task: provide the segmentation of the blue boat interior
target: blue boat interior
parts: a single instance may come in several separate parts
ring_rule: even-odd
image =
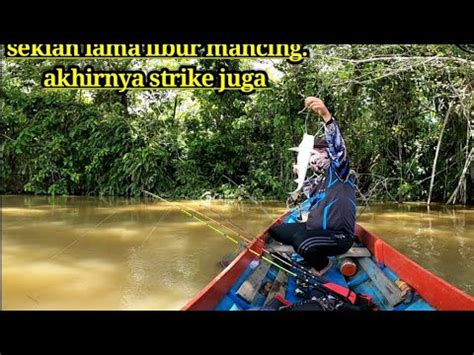
[[[338,263],[335,257],[331,257],[333,264],[331,268],[323,277],[328,281],[352,290],[357,293],[369,295],[380,310],[390,311],[408,311],[435,310],[423,299],[414,290],[398,304],[391,304],[377,286],[377,284],[363,268],[358,267],[356,274],[348,278],[342,274],[339,269]],[[239,295],[238,291],[244,283],[252,274],[255,269],[262,263],[266,263],[266,261],[256,258],[249,265],[219,303],[215,309],[224,311],[233,310],[247,310],[262,307],[268,298],[265,293],[257,292],[251,302],[248,301]],[[302,293],[296,277],[290,275],[285,282],[285,293],[284,298],[292,303],[297,303],[304,300],[304,293]],[[377,262],[373,256],[368,257],[374,262],[369,264],[379,268],[390,280],[394,282],[400,278],[388,267]],[[280,271],[278,267],[271,265],[257,288],[268,282],[273,283]],[[286,218],[283,223],[296,223],[299,213],[295,208]],[[303,259],[296,253],[291,253],[284,255],[296,262],[300,262]],[[302,206],[302,210],[306,210],[310,207],[311,200],[306,200]],[[303,275],[297,268],[293,267],[291,271],[297,274]]]

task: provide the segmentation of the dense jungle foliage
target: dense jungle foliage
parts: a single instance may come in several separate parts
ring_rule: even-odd
[[[292,169],[296,154],[287,149],[298,144],[304,132],[307,113],[302,112],[304,97],[320,96],[338,121],[347,145],[353,169],[357,172],[360,198],[465,202],[470,200],[471,162],[474,158],[471,141],[471,120],[473,108],[473,56],[454,45],[310,45],[311,57],[297,65],[281,60],[200,60],[194,63],[200,68],[210,69],[224,66],[235,70],[258,67],[268,69],[272,87],[247,96],[234,90],[220,95],[212,91],[129,91],[124,94],[103,90],[88,91],[76,90],[48,91],[40,87],[41,72],[55,65],[90,64],[99,69],[155,69],[162,66],[175,67],[194,62],[170,60],[2,60],[1,111],[2,193],[14,193],[139,196],[145,190],[176,198],[198,198],[207,192],[214,197],[237,198],[250,194],[258,198],[286,198],[295,187]],[[321,119],[311,113],[306,124],[310,134],[321,133]]]

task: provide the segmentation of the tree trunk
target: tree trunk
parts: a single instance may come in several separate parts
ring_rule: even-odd
[[[178,105],[178,94],[176,94],[174,102],[173,113],[173,122],[175,122],[176,118],[177,109]]]
[[[444,121],[438,141],[438,142],[433,163],[432,175],[431,176],[429,192],[428,196],[427,205],[429,206],[431,202],[432,193],[436,171],[436,167],[439,153],[441,145],[443,135],[451,112],[452,106],[452,104],[450,104],[445,116]]]
[[[460,190],[465,182],[467,176],[467,171],[474,157],[474,148],[472,148],[465,163],[464,167],[462,172],[457,186],[455,190],[449,199],[446,204],[450,204],[451,203],[455,204],[459,190]]]
[[[127,92],[126,92],[122,94],[121,94],[120,98],[120,102],[122,106],[122,108],[124,115],[128,117],[129,116],[129,112],[128,107],[129,106]]]
[[[445,180],[443,188],[443,201],[445,201],[447,197],[448,185],[448,173],[447,168],[449,165],[449,159],[447,158],[446,157],[445,168],[444,170],[446,171],[445,176]]]
[[[401,137],[401,131],[397,134],[398,154],[398,159],[400,166],[400,185],[401,187],[404,182],[403,159],[403,147]],[[403,199],[399,189],[397,199],[399,203],[403,202]],[[397,112],[397,126],[400,127],[400,112]]]
[[[467,204],[471,205],[474,201],[473,191],[474,179],[474,166],[471,161],[471,163],[470,174],[468,174],[469,180],[468,179],[467,194],[467,200],[468,200]]]

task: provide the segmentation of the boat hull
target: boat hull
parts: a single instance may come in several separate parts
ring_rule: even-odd
[[[408,284],[428,304],[435,310],[474,310],[474,298],[419,265],[372,233],[357,224],[355,230],[356,240],[369,249],[374,258],[378,263],[391,269],[397,276]],[[215,310],[218,305],[249,265],[256,257],[249,249],[261,254],[267,238],[269,228],[276,223],[281,223],[291,215],[289,211],[279,217],[250,244],[215,278],[183,307],[182,310]]]

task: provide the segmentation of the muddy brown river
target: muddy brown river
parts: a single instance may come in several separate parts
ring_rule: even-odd
[[[234,251],[235,245],[202,223],[185,215],[176,208],[165,203],[149,200],[113,198],[82,197],[2,196],[2,309],[179,309],[223,269],[219,263],[223,256]],[[426,268],[470,294],[474,295],[474,208],[434,206],[429,211],[422,204],[406,203],[402,205],[392,204],[376,204],[364,209],[358,221],[365,227]],[[286,210],[283,202],[263,202],[266,213],[252,202],[187,200],[178,202],[184,207],[190,207],[221,221],[228,219],[252,235],[258,234],[276,217]]]

